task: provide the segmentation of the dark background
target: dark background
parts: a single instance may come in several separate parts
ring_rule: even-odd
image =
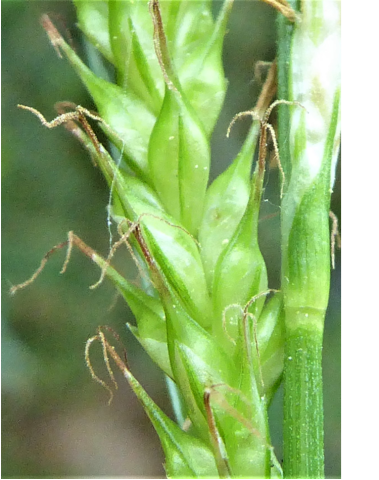
[[[129,361],[133,372],[154,399],[167,413],[171,414],[163,377],[126,330],[125,322],[132,321],[128,307],[119,299],[114,303],[114,292],[107,282],[95,291],[87,288],[98,279],[99,272],[88,260],[76,251],[66,273],[59,276],[65,253],[54,254],[43,273],[33,285],[11,298],[8,293],[10,285],[25,281],[37,267],[43,255],[53,246],[65,240],[68,231],[72,230],[91,246],[104,254],[108,252],[109,236],[106,225],[107,187],[98,170],[92,167],[89,157],[63,127],[53,130],[44,129],[30,113],[15,108],[18,103],[36,107],[50,119],[55,115],[53,104],[66,99],[90,108],[93,104],[67,61],[57,57],[38,21],[41,13],[49,13],[56,22],[69,28],[76,46],[80,47],[82,41],[75,23],[75,10],[70,2],[2,1],[2,302],[2,478],[121,477],[162,477],[164,473],[162,466],[163,458],[158,439],[136,398],[121,379],[113,404],[107,407],[107,393],[91,380],[84,361],[84,344],[100,324],[112,325],[127,346]],[[250,108],[255,102],[260,86],[252,76],[256,60],[272,60],[275,55],[275,16],[271,8],[260,2],[236,1],[225,42],[225,72],[229,82],[226,103],[213,137],[212,178],[224,170],[238,152],[249,124],[249,120],[238,122],[229,140],[225,139],[227,125],[235,113]],[[331,298],[326,323],[324,351],[326,477],[340,477],[340,256],[337,252],[337,270],[332,273]],[[270,287],[278,287],[280,259],[279,248],[279,216],[261,220],[261,244],[271,277]],[[278,212],[277,173],[272,170],[268,177],[262,217]],[[281,460],[281,412],[282,396],[279,390],[271,410],[272,439]],[[338,179],[333,196],[332,209],[340,217],[340,187]],[[132,264],[119,253],[118,260],[124,269],[132,268]]]

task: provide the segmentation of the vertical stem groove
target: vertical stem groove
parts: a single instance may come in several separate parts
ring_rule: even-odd
[[[323,427],[323,402],[322,379],[322,332],[300,327],[287,333],[285,352],[284,397],[284,478],[324,478]]]

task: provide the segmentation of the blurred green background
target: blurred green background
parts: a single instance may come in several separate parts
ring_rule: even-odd
[[[61,31],[68,27],[75,45],[83,55],[83,40],[75,23],[75,10],[70,1],[2,1],[2,235],[2,478],[123,477],[164,477],[163,458],[158,439],[138,402],[120,377],[119,389],[111,406],[107,406],[107,393],[91,380],[84,361],[84,345],[99,324],[109,324],[122,336],[133,372],[160,406],[171,415],[163,377],[126,330],[125,323],[132,320],[129,310],[120,298],[116,302],[113,289],[106,282],[96,291],[87,288],[98,279],[99,272],[88,259],[75,251],[66,274],[58,275],[64,259],[64,251],[52,257],[45,270],[33,285],[10,298],[8,291],[11,285],[24,281],[38,266],[43,255],[53,246],[65,240],[68,231],[72,230],[91,246],[104,254],[108,252],[109,238],[106,222],[107,189],[99,171],[92,166],[89,157],[63,127],[53,130],[44,129],[34,116],[15,107],[20,103],[38,108],[49,120],[55,116],[54,102],[68,100],[90,108],[94,107],[84,88],[66,61],[58,58],[39,23],[41,13],[49,13]],[[253,74],[256,60],[272,60],[275,55],[275,15],[269,6],[256,1],[236,1],[225,42],[225,70],[229,83],[226,103],[213,137],[212,178],[224,170],[239,150],[249,125],[249,120],[238,122],[229,140],[225,138],[227,125],[235,113],[250,108],[255,102],[260,86]],[[326,474],[328,478],[340,478],[340,257],[338,251],[325,330],[324,362]],[[270,287],[279,286],[279,216],[270,215],[279,212],[277,172],[269,172],[262,211],[261,244],[271,277]],[[282,394],[280,389],[271,408],[272,441],[281,460],[281,417]],[[338,175],[331,208],[340,218],[340,182]],[[125,271],[134,268],[124,252],[117,255],[118,266]]]

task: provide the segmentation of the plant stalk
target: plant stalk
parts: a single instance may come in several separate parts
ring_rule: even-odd
[[[281,161],[285,174],[284,194],[281,212],[282,236],[282,287],[284,302],[286,337],[284,371],[284,427],[283,432],[284,466],[284,478],[324,478],[324,450],[322,368],[322,348],[325,313],[328,303],[330,283],[330,273],[329,212],[335,165],[340,143],[340,68],[339,64],[340,32],[340,3],[336,0],[321,0],[315,1],[302,0],[289,2],[300,14],[299,19],[293,26],[281,15],[278,19],[278,98],[298,102],[304,108],[280,106],[278,139]]]
[[[312,329],[299,327],[292,331],[287,329],[285,350],[284,383],[285,388],[284,399],[284,472],[285,478],[324,478],[323,417],[322,357],[322,332]],[[300,315],[307,315],[303,311]]]

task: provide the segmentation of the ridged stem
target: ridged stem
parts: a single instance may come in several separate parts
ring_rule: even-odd
[[[322,333],[316,329],[304,328],[300,327],[293,330],[287,330],[285,351],[284,396],[284,428],[283,432],[284,444],[284,472],[285,478],[324,478],[323,418],[322,360]],[[306,311],[294,315],[307,315]]]
[[[336,0],[322,0],[314,1],[290,2],[293,7],[298,6],[300,20],[292,28],[285,18],[278,19],[278,98],[298,102],[296,106],[290,107],[287,115],[282,107],[279,118],[279,149],[286,180],[281,212],[282,246],[282,288],[284,301],[286,336],[284,375],[284,429],[283,433],[284,465],[284,478],[324,478],[322,363],[322,349],[324,318],[328,302],[330,282],[330,251],[329,208],[340,138],[340,73],[339,58],[340,36],[340,3]]]

